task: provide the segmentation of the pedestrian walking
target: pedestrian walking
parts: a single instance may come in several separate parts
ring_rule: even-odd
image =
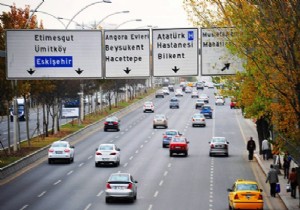
[[[288,181],[289,185],[290,183],[291,189],[291,197],[296,198],[296,188],[298,184],[297,182],[297,178],[296,169],[294,168],[292,168],[291,173],[289,174]]]
[[[266,183],[269,182],[270,186],[270,193],[272,197],[276,197],[276,185],[279,181],[277,172],[274,168],[273,164],[271,164],[270,167],[270,169],[267,176]]]
[[[287,154],[289,153],[286,153],[283,158],[283,163],[284,175],[284,179],[288,179],[289,177],[290,165],[291,159],[290,155]]]
[[[269,158],[270,145],[267,139],[264,139],[262,142],[262,146],[263,160],[268,160]]]
[[[248,158],[249,160],[253,160],[253,154],[255,149],[256,151],[256,146],[255,142],[251,136],[247,144],[247,149],[249,153]]]

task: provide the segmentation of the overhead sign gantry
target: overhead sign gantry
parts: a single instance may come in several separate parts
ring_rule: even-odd
[[[199,49],[198,44],[198,28],[179,28],[177,29],[153,29],[152,34],[152,45],[153,67],[153,76],[198,76],[199,58],[198,53]]]
[[[102,35],[101,31],[91,30],[7,30],[6,34],[7,52],[7,79],[55,79],[74,78],[78,79],[91,78],[102,78],[102,64],[101,39]]]
[[[149,28],[145,30],[104,30],[105,60],[105,77],[110,78],[123,78],[146,77],[150,77],[150,33]]]

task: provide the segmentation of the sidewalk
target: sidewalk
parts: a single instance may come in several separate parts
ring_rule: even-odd
[[[286,189],[287,179],[284,179],[284,174],[282,169],[280,169],[281,174],[277,175],[279,176],[279,181],[281,188],[281,192],[278,194],[277,194],[279,197],[283,202],[287,208],[287,209],[292,210],[296,210],[300,209],[299,202],[300,202],[299,197],[299,193],[298,188],[297,186],[296,199],[292,198],[290,192],[286,192]],[[264,172],[266,176],[270,168],[270,165],[273,164],[273,159],[265,160],[263,160],[262,156],[258,154],[255,154],[255,157],[263,172]],[[298,166],[294,163],[291,163],[291,167],[289,168],[296,167]],[[282,163],[282,157],[280,157]]]
[[[297,187],[296,194],[296,199],[292,198],[290,192],[286,192],[286,185],[288,180],[284,178],[284,173],[282,169],[280,169],[281,174],[279,174],[279,181],[281,188],[281,192],[275,196],[282,200],[283,204],[284,203],[288,210],[300,210],[299,190],[299,186]],[[256,142],[257,148],[258,148],[257,136],[256,127],[255,123],[250,119],[246,119],[242,117],[241,113],[239,113],[240,119],[244,119],[240,122],[243,122],[247,124],[249,129],[245,130],[244,129],[244,134],[246,137],[253,136]],[[273,158],[268,160],[263,160],[263,156],[258,154],[258,150],[256,150],[254,154],[255,159],[266,176],[270,168],[270,165],[274,163],[274,162]],[[290,166],[290,170],[293,167],[298,167],[297,164],[292,161]],[[281,163],[283,163],[283,156],[280,157]],[[268,194],[271,192],[265,192]],[[268,185],[270,184],[265,184]]]

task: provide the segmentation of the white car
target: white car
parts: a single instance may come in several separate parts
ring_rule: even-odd
[[[54,141],[48,151],[48,163],[50,164],[54,162],[56,160],[67,160],[69,164],[70,163],[74,161],[74,154],[75,156],[74,146],[72,146],[66,141],[56,141],[55,143]]]
[[[164,95],[169,95],[170,93],[169,89],[167,88],[169,87],[163,87],[162,92],[163,90]]]
[[[146,101],[143,106],[143,112],[148,112],[146,111],[154,112],[154,103],[150,101]]]
[[[199,113],[195,113],[192,117],[192,127],[198,126],[202,126],[205,127],[206,125],[206,119],[204,115]]]
[[[100,144],[98,148],[96,148],[95,159],[95,167],[99,167],[101,163],[102,164],[111,164],[115,166],[119,166],[120,162],[120,152],[121,150],[114,144]]]
[[[221,98],[217,98],[215,102],[215,105],[224,105],[225,103],[225,101]]]
[[[175,92],[175,96],[183,96],[183,93],[181,89],[176,89]]]

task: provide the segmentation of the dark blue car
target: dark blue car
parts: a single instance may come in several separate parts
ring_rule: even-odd
[[[212,120],[213,110],[210,105],[204,105],[204,107],[203,105],[200,113],[204,115],[206,119],[207,118],[211,118]]]

